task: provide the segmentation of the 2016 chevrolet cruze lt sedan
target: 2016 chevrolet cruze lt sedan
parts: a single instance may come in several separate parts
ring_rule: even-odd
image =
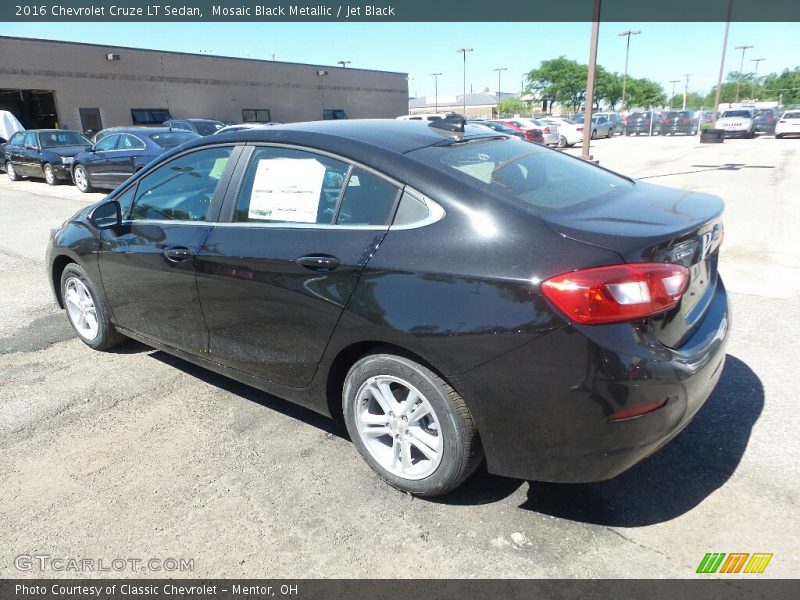
[[[393,486],[424,497],[445,493],[462,483],[485,456],[490,473],[563,483],[610,479],[661,447],[686,425],[708,397],[722,372],[729,321],[727,295],[717,272],[723,204],[718,198],[634,181],[559,152],[449,119],[432,123],[366,120],[283,125],[198,139],[167,153],[99,202],[79,212],[52,233],[46,261],[55,295],[80,339],[95,349],[106,350],[128,337],[325,414],[343,418],[355,446],[371,468]]]

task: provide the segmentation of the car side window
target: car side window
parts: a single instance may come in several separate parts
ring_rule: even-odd
[[[24,138],[23,145],[26,146],[38,147],[38,143],[37,138],[35,132],[26,132]]]
[[[16,132],[18,133],[13,134],[8,142],[7,147],[17,147],[22,145],[22,141],[24,137],[24,133],[20,132]]]
[[[350,166],[333,158],[305,151],[287,148],[263,147],[255,150],[246,171],[237,199],[233,220],[237,222],[265,222],[321,224],[332,224],[338,207],[343,186]]]
[[[122,150],[144,150],[145,146],[144,142],[135,136],[128,134],[124,134],[120,136],[120,140],[118,144],[117,149]]]
[[[174,159],[158,167],[139,181],[130,214],[130,220],[166,220],[205,221],[213,196],[232,151],[232,147],[214,147],[194,151]]]
[[[354,168],[349,178],[335,223],[347,225],[386,225],[390,223],[394,214],[400,191],[397,187],[383,179],[361,168]]]
[[[136,185],[133,185],[126,190],[114,198],[120,204],[122,219],[128,219],[137,187]]]
[[[117,134],[113,134],[103,138],[103,139],[95,145],[95,149],[99,151],[110,151],[115,149],[118,141],[121,136]]]

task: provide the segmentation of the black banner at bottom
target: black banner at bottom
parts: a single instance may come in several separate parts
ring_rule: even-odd
[[[797,600],[800,596],[800,581],[728,577],[712,579],[675,580],[391,580],[225,579],[206,580],[198,579],[42,579],[0,580],[0,600],[311,600],[324,599],[347,600],[474,600],[535,600],[539,599],[622,600],[630,599],[653,600],[701,599],[706,600],[735,600],[741,598],[772,600]]]

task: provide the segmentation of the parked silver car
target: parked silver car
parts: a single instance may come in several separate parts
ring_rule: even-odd
[[[611,138],[614,134],[613,122],[606,115],[594,115],[592,118],[592,126],[590,135],[591,139],[595,139],[599,137],[606,137]],[[573,119],[576,123],[583,124],[584,120],[584,115],[580,114],[574,117]]]

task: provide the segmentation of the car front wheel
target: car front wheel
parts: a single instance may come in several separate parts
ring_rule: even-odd
[[[109,308],[97,294],[85,271],[76,264],[69,264],[64,270],[61,277],[61,294],[69,322],[82,341],[89,346],[98,350],[107,350],[124,341],[125,337],[116,331],[109,318]]]
[[[21,178],[17,172],[12,162],[7,162],[5,166],[6,171],[8,176],[11,181],[19,181]]]
[[[54,186],[59,184],[60,182],[55,173],[51,164],[45,163],[43,167],[44,178],[48,185]]]
[[[76,186],[81,192],[86,193],[93,192],[94,190],[84,166],[80,165],[75,165],[73,173],[73,180]]]
[[[362,457],[377,474],[391,485],[403,491],[417,495],[431,497],[444,494],[456,488],[471,475],[483,456],[476,428],[468,408],[456,391],[431,370],[408,358],[391,354],[373,354],[359,360],[347,374],[343,392],[343,412],[348,431]]]

